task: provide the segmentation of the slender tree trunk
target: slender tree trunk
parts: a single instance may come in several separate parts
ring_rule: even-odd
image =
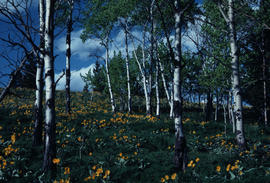
[[[69,7],[70,7],[68,16],[67,25],[66,43],[66,87],[65,85],[66,91],[66,112],[70,114],[71,113],[70,100],[71,102],[70,91],[70,82],[71,76],[70,67],[71,49],[71,36],[73,20],[72,21],[73,4],[73,0],[68,0]]]
[[[109,63],[108,65],[109,59],[109,53],[108,42],[108,38],[107,38],[105,46],[106,48],[106,56],[105,63],[105,67],[107,78],[108,87],[109,91],[111,104],[112,110],[112,112],[115,112],[115,101],[114,96],[112,91],[111,82],[109,68]]]
[[[200,109],[201,105],[201,95],[202,94],[198,93],[198,106]]]
[[[144,75],[143,79],[144,89],[146,104],[146,113],[147,115],[151,115],[151,87],[150,89],[151,85],[151,81],[150,76],[148,80],[146,78],[146,67],[145,62],[146,64],[145,51],[144,49],[145,45],[145,29],[143,32],[143,44],[142,48],[143,62],[143,71]]]
[[[238,50],[236,41],[236,37],[234,17],[234,9],[233,11],[234,0],[229,0],[228,22],[229,26],[230,34],[229,32],[230,41],[231,53],[232,61],[231,66],[232,64],[232,82],[233,96],[235,108],[234,110],[236,119],[236,139],[238,144],[240,148],[245,148],[246,144],[245,139],[243,127],[242,108],[242,100],[240,90],[239,61],[238,54]]]
[[[160,60],[159,56],[158,55],[157,60],[161,74],[161,78],[162,78],[163,85],[166,95],[170,108],[170,117],[174,116],[172,115],[173,111],[172,105],[173,101],[172,103],[171,98],[172,98],[169,92],[168,85],[167,87],[167,82],[165,78],[164,72],[164,68]]]
[[[206,112],[206,116],[205,121],[210,121],[212,117],[212,111],[213,107],[212,100],[212,96],[209,90],[207,93],[207,97]]]
[[[224,127],[225,137],[227,133],[227,114],[226,109],[225,98],[224,96],[223,104],[223,108],[224,122]]]
[[[160,104],[159,89],[159,65],[160,64],[156,63],[156,76],[155,80],[156,90],[156,104],[157,102],[156,107],[156,116],[160,116]],[[158,60],[157,61],[158,63]]]
[[[39,57],[37,63],[36,82],[36,89],[35,108],[35,124],[33,136],[33,146],[37,146],[42,145],[42,128],[43,114],[42,116],[43,110],[42,100],[43,98],[43,78],[44,66],[44,62],[42,54],[40,54],[40,59]]]
[[[174,92],[172,87],[171,91],[171,95],[170,106],[170,119],[173,119],[174,117]]]
[[[266,78],[267,80],[266,73],[266,61],[265,48],[266,50],[265,45],[265,40],[264,29],[262,32],[262,47],[263,63],[263,67],[262,65],[263,73],[263,90],[264,106],[263,108],[264,112],[264,123],[266,127],[268,124],[267,107],[267,89]]]
[[[35,109],[35,125],[33,137],[33,146],[37,146],[42,145],[42,126],[43,114],[42,116],[43,110],[42,100],[43,98],[43,84],[44,62],[44,37],[45,23],[44,0],[40,0],[39,3],[40,32],[40,53],[39,58],[37,54],[38,61],[37,62],[36,82],[36,90]]]
[[[43,81],[44,65],[44,43],[45,23],[45,13],[44,0],[40,0],[39,3],[40,33],[40,52],[39,56],[37,55],[38,60],[37,63],[36,82],[36,90],[35,109],[35,125],[33,137],[33,146],[37,146],[42,145],[42,126],[43,114],[42,116],[43,110],[42,100],[43,98],[43,89],[44,85]]]
[[[182,86],[181,77],[182,63],[182,59],[181,52],[182,54],[181,46],[181,42],[182,20],[182,14],[179,0],[175,0],[175,5],[176,9],[175,16],[175,46],[176,50],[175,53],[174,74],[174,112],[175,134],[175,146],[174,163],[177,168],[184,170],[186,169],[187,161],[187,151],[186,140],[183,132],[182,115],[182,92],[181,94]]]
[[[125,40],[126,56],[126,66],[127,78],[127,82],[128,98],[128,112],[131,113],[132,111],[132,99],[131,94],[130,79],[129,61],[128,56],[128,30],[127,32],[128,28],[127,22],[125,22]]]
[[[232,124],[231,107],[232,109],[231,104],[231,93],[230,91],[227,97],[227,101],[228,115],[230,124]]]
[[[53,160],[56,156],[55,129],[56,131],[55,118],[55,95],[54,72],[54,56],[53,52],[54,42],[54,0],[46,0],[46,4],[45,29],[45,50],[44,54],[45,74],[45,93],[46,91],[45,101],[45,148],[43,164],[43,169],[45,172],[52,169],[52,172],[55,172],[56,167],[53,163]]]
[[[216,91],[216,102],[215,115],[215,121],[219,120],[218,119],[218,115],[219,105],[219,98],[218,91]]]

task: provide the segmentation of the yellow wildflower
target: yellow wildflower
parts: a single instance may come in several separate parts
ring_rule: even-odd
[[[226,168],[227,173],[230,169],[231,165],[232,164],[228,164]]]
[[[65,176],[66,174],[70,174],[70,168],[69,167],[65,167],[65,173],[64,171]]]
[[[198,158],[197,157],[195,161],[198,162],[201,160]]]
[[[12,144],[14,144],[16,140],[16,135],[14,133],[11,137]]]
[[[165,175],[165,179],[168,180],[169,180],[169,176],[167,175]]]
[[[60,163],[60,159],[58,158],[54,158],[53,161],[54,164],[59,164]]]
[[[105,173],[105,175],[110,175],[110,170],[106,170]]]
[[[174,173],[171,175],[171,179],[174,180],[175,180],[177,175],[178,174]]]
[[[221,171],[221,167],[219,165],[216,167],[216,171],[219,172]]]
[[[163,178],[161,178],[161,182],[165,182],[165,179]]]

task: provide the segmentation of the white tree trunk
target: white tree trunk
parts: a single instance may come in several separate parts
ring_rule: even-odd
[[[160,104],[159,89],[159,63],[156,63],[156,76],[155,80],[156,92],[156,116],[160,116]]]
[[[45,90],[46,94],[45,99],[45,147],[43,165],[43,171],[51,170],[55,168],[55,166],[52,161],[56,156],[55,132],[56,125],[55,124],[55,95],[54,72],[54,57],[53,53],[54,31],[54,0],[46,0],[46,4],[45,29],[45,50],[44,54],[45,74]]]
[[[173,96],[172,92],[170,96],[169,90],[167,84],[167,83],[164,72],[164,67],[162,63],[161,62],[160,57],[158,53],[158,50],[156,50],[157,54],[157,60],[160,72],[161,72],[161,76],[163,84],[163,85],[167,99],[168,103],[170,107],[170,118],[173,118],[173,106],[172,103],[173,105],[172,94]],[[156,45],[156,49],[158,48]],[[159,73],[158,74],[159,76]]]
[[[232,62],[231,61],[232,71],[232,87],[234,103],[234,109],[236,121],[236,139],[238,144],[241,148],[245,148],[245,140],[243,128],[242,107],[242,100],[240,92],[240,84],[239,77],[240,79],[239,72],[239,63],[238,50],[236,40],[236,35],[234,17],[234,12],[233,8],[234,4],[234,0],[230,0],[228,1],[229,5],[227,22],[229,26],[229,31],[230,43]]]
[[[150,76],[148,80],[146,78],[146,74],[145,69],[146,71],[146,67],[145,62],[146,64],[145,51],[144,49],[145,45],[145,29],[143,32],[143,43],[142,48],[143,62],[142,60],[143,64],[143,81],[144,89],[146,104],[146,114],[149,115],[151,114],[151,98],[150,94],[151,90],[151,81]]]
[[[267,80],[266,75],[266,64],[265,47],[265,40],[264,29],[262,32],[262,49],[263,61],[263,65],[262,69],[263,73],[263,92],[264,104],[263,108],[264,112],[264,122],[265,126],[268,126],[268,122],[267,109],[267,89],[266,78]]]
[[[218,119],[218,115],[219,105],[219,98],[218,91],[216,91],[216,102],[215,115],[215,121],[219,120]]]
[[[228,111],[229,109],[229,117],[231,121],[230,121],[232,125],[233,129],[233,133],[235,133],[236,128],[235,117],[233,107],[234,109],[232,102],[232,93],[233,92],[229,91],[229,102],[228,100],[229,104],[228,103],[229,108]]]
[[[182,58],[181,42],[182,20],[182,15],[180,3],[178,0],[175,0],[175,5],[176,9],[175,16],[175,49],[176,47],[175,53],[174,74],[173,86],[174,90],[174,112],[175,134],[175,147],[174,162],[177,168],[182,168],[180,169],[185,170],[187,162],[187,153],[186,142],[183,131],[182,116],[182,92],[181,94],[182,86],[181,77],[182,61],[181,57]]]
[[[223,104],[223,108],[224,122],[224,127],[225,137],[227,133],[226,134],[227,130],[227,114],[226,107],[225,98],[224,96]]]
[[[70,91],[70,84],[71,76],[70,67],[71,49],[71,36],[73,20],[72,21],[73,7],[73,0],[68,0],[69,8],[69,10],[67,22],[67,26],[66,43],[66,86],[65,84],[66,92],[66,112],[70,114],[71,113],[70,100],[71,102]]]
[[[127,22],[125,22],[125,40],[126,56],[126,65],[127,79],[127,83],[128,99],[128,112],[131,113],[132,111],[132,99],[131,94],[130,79],[129,61],[128,56],[129,55],[128,52],[128,31],[127,33],[128,27]]]
[[[112,110],[112,112],[115,112],[115,103],[114,96],[112,91],[111,82],[109,68],[108,61],[109,63],[109,53],[108,42],[108,38],[107,38],[105,46],[106,48],[106,52],[105,67],[106,73],[108,86],[110,97],[111,104]]]
[[[37,55],[36,55],[38,59],[37,63],[36,80],[36,92],[35,105],[35,124],[33,138],[33,146],[43,145],[42,144],[42,126],[43,114],[42,116],[43,110],[42,100],[43,98],[43,83],[44,63],[44,35],[45,25],[44,4],[44,0],[40,0],[39,3],[39,7],[40,31],[40,52],[39,56]]]

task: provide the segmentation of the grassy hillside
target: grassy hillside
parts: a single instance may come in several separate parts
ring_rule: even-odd
[[[23,98],[9,96],[0,106],[0,182],[101,182],[115,182],[119,183],[136,182],[236,182],[270,182],[270,130],[261,128],[255,120],[245,125],[245,129],[249,150],[241,151],[235,143],[234,136],[230,125],[228,123],[226,134],[223,122],[203,122],[199,112],[184,112],[184,128],[189,150],[189,163],[186,172],[177,172],[172,165],[172,161],[174,149],[174,128],[173,121],[168,119],[166,114],[159,119],[153,116],[147,117],[142,114],[110,113],[110,106],[105,99],[98,95],[94,96],[92,102],[89,94],[79,93],[72,93],[72,116],[65,113],[64,93],[58,92],[56,97],[57,125],[57,157],[54,161],[57,165],[57,179],[50,180],[48,175],[42,174],[40,170],[43,158],[43,147],[33,148],[31,144],[31,138],[34,126],[32,113],[34,97],[33,92],[20,89],[15,92]]]

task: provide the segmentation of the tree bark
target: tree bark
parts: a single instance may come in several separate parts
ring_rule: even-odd
[[[155,84],[156,88],[155,86],[156,90],[156,116],[160,116],[160,104],[159,89],[159,64],[160,63],[156,63],[156,73]],[[158,62],[158,60],[156,61]]]
[[[219,103],[219,98],[218,91],[216,91],[216,102],[215,115],[215,120],[217,123],[218,117]]]
[[[174,163],[176,167],[176,168],[181,169],[184,171],[186,169],[187,161],[187,151],[186,140],[183,132],[182,115],[182,92],[181,94],[182,86],[181,78],[182,62],[182,57],[181,52],[182,54],[181,45],[182,20],[183,19],[181,9],[180,2],[177,0],[175,0],[175,6],[176,10],[175,15],[175,49],[176,47],[175,53],[174,74],[174,78],[173,82],[174,86],[174,112],[175,134],[175,144]]]
[[[113,114],[114,113],[116,109],[115,108],[115,101],[114,96],[112,91],[111,82],[109,68],[109,63],[108,65],[109,59],[109,51],[108,38],[107,36],[105,45],[106,51],[105,67],[106,72],[107,80],[108,87],[110,96],[110,100],[112,109]]]
[[[219,9],[224,18],[228,25],[229,31],[230,45],[231,51],[230,55],[232,58],[231,64],[232,70],[232,88],[233,96],[234,110],[236,121],[236,139],[238,144],[240,148],[244,149],[246,148],[246,144],[243,127],[242,108],[242,100],[240,90],[240,86],[239,65],[239,55],[237,46],[236,35],[235,27],[234,14],[234,0],[228,0],[228,15],[226,16],[220,4],[219,5]]]
[[[171,98],[172,98],[169,92],[168,85],[167,87],[167,82],[165,78],[164,71],[164,67],[161,62],[159,57],[158,56],[158,60],[159,68],[161,73],[161,77],[162,79],[163,85],[166,95],[170,108],[171,110],[172,108],[172,103]],[[172,109],[171,111],[173,111]]]
[[[38,59],[37,63],[36,82],[36,90],[35,109],[35,125],[33,137],[33,146],[37,146],[42,145],[42,126],[43,114],[42,116],[43,110],[42,100],[43,98],[43,89],[44,85],[43,81],[44,65],[44,33],[45,27],[44,4],[44,0],[40,0],[39,3],[40,32],[40,52]]]
[[[43,171],[46,172],[50,169],[54,174],[56,167],[54,163],[53,165],[53,160],[56,156],[56,146],[55,139],[56,131],[55,133],[56,128],[55,119],[55,95],[54,72],[54,53],[53,55],[54,41],[54,0],[46,0],[45,29],[45,50],[44,54],[45,76],[45,93],[46,91],[45,100],[45,147],[43,165]]]
[[[146,104],[146,113],[147,115],[151,115],[151,93],[150,95],[151,91],[151,84],[150,86],[151,81],[150,76],[147,80],[146,77],[146,67],[145,62],[146,64],[145,51],[144,49],[145,45],[145,29],[143,32],[143,43],[142,47],[143,63],[143,71],[144,75],[143,79],[144,89]]]
[[[129,61],[128,56],[129,58],[128,54],[129,56],[128,51],[128,30],[127,32],[128,28],[127,21],[125,21],[125,41],[126,57],[126,65],[127,79],[127,83],[128,99],[128,112],[131,113],[132,111],[132,99],[131,94],[130,79]]]
[[[206,110],[206,114],[205,121],[210,121],[212,118],[212,113],[213,107],[212,100],[212,96],[209,90],[207,93],[207,99]]]
[[[66,44],[66,86],[65,84],[66,92],[66,111],[69,115],[71,113],[71,109],[70,104],[71,100],[70,91],[70,87],[71,73],[70,68],[71,50],[71,36],[73,20],[72,21],[73,7],[73,0],[68,0],[69,7],[70,7],[68,15],[67,24]]]
[[[267,89],[266,78],[267,80],[266,73],[266,61],[265,48],[266,50],[265,43],[265,38],[264,31],[265,31],[263,28],[262,33],[262,47],[263,63],[262,69],[263,73],[263,99],[264,103],[263,107],[264,119],[264,125],[267,126],[268,126],[268,122],[267,109]]]
[[[223,108],[224,124],[224,131],[226,137],[227,131],[227,114],[225,100],[225,96],[223,100],[223,106],[222,104]]]

